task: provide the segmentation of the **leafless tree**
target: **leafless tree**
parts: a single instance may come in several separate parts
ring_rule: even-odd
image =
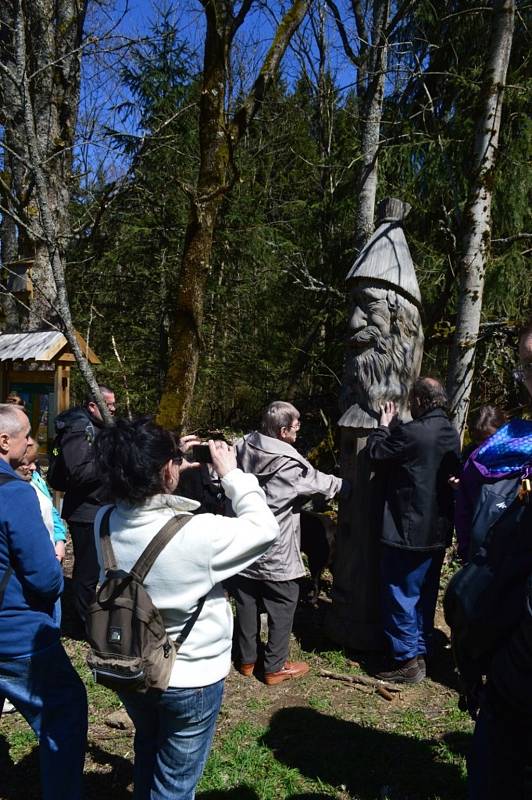
[[[456,327],[448,373],[447,384],[454,421],[460,431],[464,429],[468,410],[475,364],[476,345],[480,326],[486,265],[491,241],[491,211],[493,184],[493,174],[496,166],[504,90],[513,39],[515,8],[515,0],[494,0],[492,14],[492,29],[476,127],[469,197],[464,214],[464,227],[461,258],[459,263],[460,281]]]
[[[201,348],[201,332],[204,314],[205,289],[210,269],[214,235],[219,209],[237,175],[234,163],[234,153],[262,101],[290,41],[306,12],[309,0],[294,0],[278,24],[269,47],[251,88],[233,113],[228,113],[231,56],[236,34],[243,24],[254,4],[254,0],[243,0],[239,3],[222,0],[201,0],[205,19],[204,61],[199,109],[199,136],[200,162],[196,186],[188,188],[190,204],[178,290],[170,330],[170,354],[165,386],[160,402],[158,419],[164,425],[181,427],[185,421],[191,405]]]
[[[15,219],[18,229],[18,251],[31,265],[31,278],[37,289],[29,307],[27,327],[31,329],[51,325],[63,331],[75,356],[83,377],[96,398],[104,419],[110,421],[108,410],[100,394],[95,377],[77,339],[72,320],[65,280],[65,249],[69,234],[69,205],[72,180],[72,160],[79,96],[81,51],[83,43],[83,27],[88,0],[6,0],[2,5],[0,21],[2,26],[0,72],[5,124],[4,149],[10,164],[11,185],[1,184],[2,214]]]

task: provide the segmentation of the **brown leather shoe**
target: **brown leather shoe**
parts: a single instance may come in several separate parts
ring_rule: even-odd
[[[308,664],[304,662],[286,662],[283,668],[277,672],[269,673],[265,673],[264,678],[265,685],[274,685],[286,680],[302,677],[308,672],[310,668]]]
[[[251,677],[253,674],[255,666],[255,663],[241,663],[237,668],[238,672],[245,677]]]

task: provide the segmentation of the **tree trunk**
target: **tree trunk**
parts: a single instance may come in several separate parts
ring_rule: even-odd
[[[84,379],[95,398],[104,420],[110,424],[112,420],[89,363],[78,342],[71,315],[65,280],[65,234],[67,227],[69,194],[67,172],[71,156],[64,158],[65,148],[70,153],[73,146],[79,84],[79,63],[72,63],[72,59],[79,59],[79,52],[63,50],[65,39],[71,43],[68,34],[74,25],[80,38],[83,14],[75,3],[61,2],[55,3],[39,2],[29,3],[30,11],[22,0],[17,0],[15,7],[14,30],[15,69],[9,76],[17,86],[20,96],[29,172],[34,186],[34,192],[40,219],[39,239],[45,247],[48,257],[45,269],[52,273],[54,293],[57,299],[48,298],[59,320]],[[61,29],[61,64],[41,63],[42,68],[52,75],[57,75],[58,86],[53,92],[53,97],[60,107],[62,124],[54,123],[54,112],[50,110],[45,124],[41,116],[47,104],[40,95],[35,103],[31,88],[28,68],[52,22]],[[30,48],[27,42],[27,30],[31,31],[32,39]],[[51,151],[58,157],[50,160],[46,157]],[[61,134],[63,138],[59,142],[56,137]],[[38,81],[33,88],[34,93],[38,87]],[[48,95],[49,103],[53,99]]]
[[[374,0],[373,11],[372,40],[366,89],[362,99],[362,113],[360,139],[361,145],[361,162],[358,178],[358,202],[355,217],[355,241],[358,254],[373,233],[376,195],[378,180],[378,158],[386,72],[387,68],[388,50],[386,30],[390,9],[390,0]]]
[[[232,41],[251,6],[249,0],[244,1],[235,17],[230,5],[222,0],[203,0],[206,22],[203,82],[200,101],[199,125],[200,137],[200,166],[196,188],[192,194],[177,296],[169,335],[170,353],[166,381],[159,408],[158,421],[168,427],[183,428],[190,410],[202,344],[201,339],[206,285],[211,266],[213,240],[219,208],[230,187],[233,154],[261,102],[292,36],[305,14],[308,0],[295,0],[279,24],[254,86],[231,120],[226,119],[226,93]]]
[[[463,433],[466,421],[474,372],[476,347],[480,325],[486,264],[491,240],[491,213],[493,174],[495,170],[500,127],[504,88],[511,50],[514,26],[515,0],[495,0],[493,7],[493,18],[488,60],[486,67],[476,130],[473,158],[473,168],[469,198],[464,214],[464,227],[462,253],[460,260],[460,284],[456,328],[449,366],[447,383],[452,417],[459,431]]]

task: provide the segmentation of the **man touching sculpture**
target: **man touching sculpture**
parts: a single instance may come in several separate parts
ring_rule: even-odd
[[[379,425],[380,409],[386,402],[395,401],[400,421],[409,422],[408,397],[420,370],[423,350],[423,335],[420,316],[421,298],[414,267],[402,225],[410,207],[400,200],[389,198],[379,205],[377,230],[362,251],[347,276],[350,293],[350,303],[346,357],[342,390],[340,395],[341,473],[353,487],[351,497],[340,504],[333,586],[333,606],[326,622],[329,635],[337,642],[355,649],[378,649],[382,644],[379,595],[377,590],[379,569],[378,530],[371,497],[376,494],[372,470],[365,448],[368,435]]]

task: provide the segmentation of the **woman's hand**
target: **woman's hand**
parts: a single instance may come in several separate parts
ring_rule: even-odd
[[[208,443],[212,459],[213,467],[220,478],[222,478],[231,471],[237,468],[236,456],[235,449],[222,440],[209,440]]]
[[[193,446],[201,444],[201,439],[195,434],[188,434],[180,437],[179,442],[179,448],[182,453],[186,453],[190,451]]]

